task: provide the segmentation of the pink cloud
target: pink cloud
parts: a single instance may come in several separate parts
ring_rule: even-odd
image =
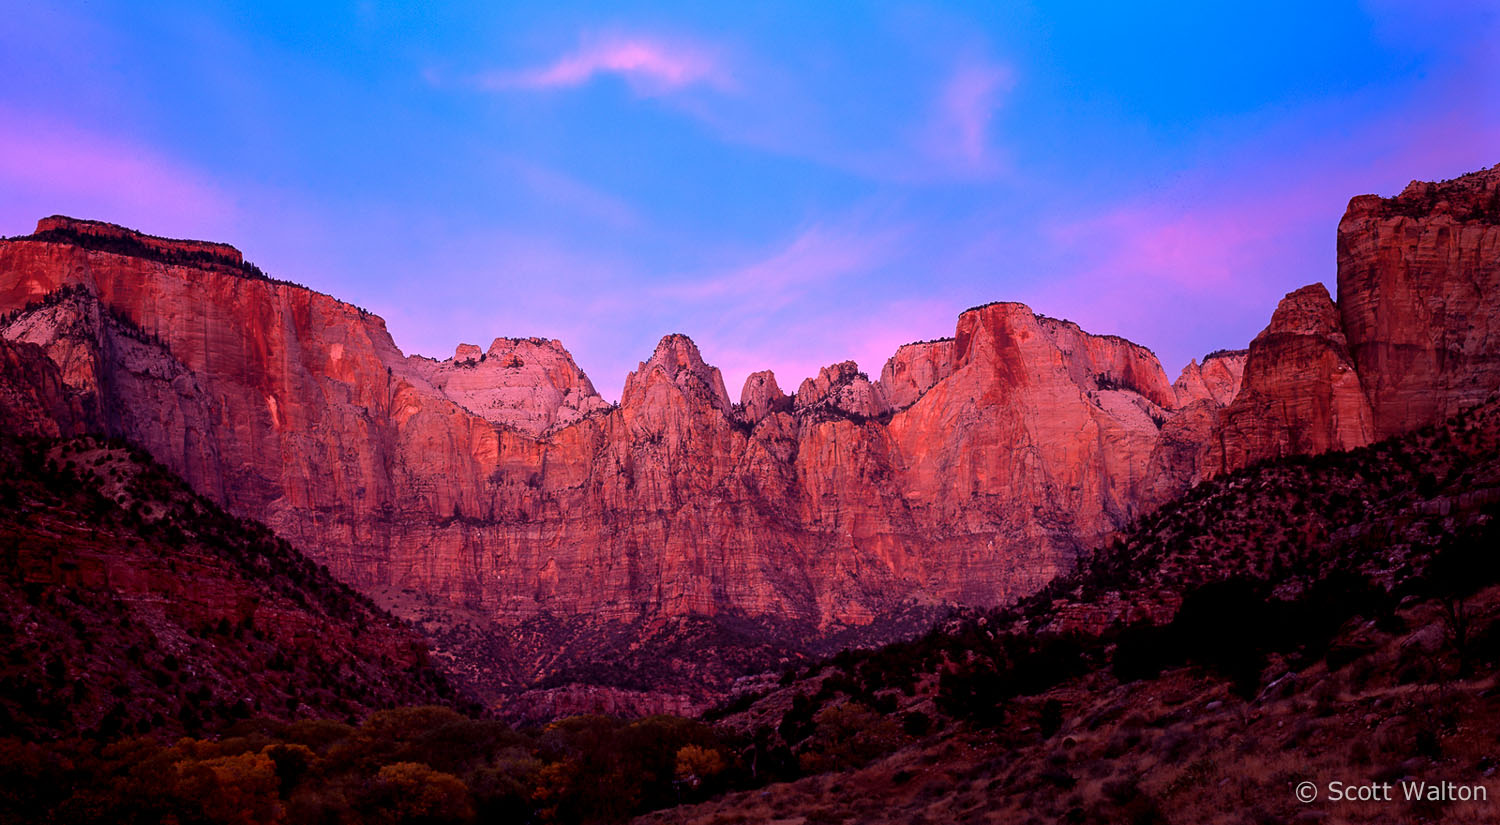
[[[544,66],[524,70],[492,73],[481,78],[481,85],[491,89],[531,89],[540,90],[572,88],[586,84],[599,75],[612,74],[626,79],[638,94],[661,94],[700,84],[721,88],[728,87],[728,75],[707,49],[686,43],[632,37],[604,39],[587,45]]]
[[[207,236],[225,226],[234,211],[232,202],[213,185],[202,180],[199,174],[141,145],[105,137],[0,108],[0,181],[9,190],[6,221],[28,220],[59,212],[129,224],[157,234]],[[17,214],[24,209],[38,214]]]
[[[995,164],[989,134],[990,123],[1004,93],[1013,86],[1013,74],[1008,68],[983,61],[969,61],[960,65],[944,84],[936,104],[936,117],[928,144],[937,157],[950,159],[974,171],[992,171]]]

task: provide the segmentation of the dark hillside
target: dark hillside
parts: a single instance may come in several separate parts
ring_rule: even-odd
[[[0,730],[35,741],[84,735],[108,739],[139,732],[166,735],[210,731],[253,715],[290,719],[308,717],[357,718],[383,706],[456,701],[446,682],[428,663],[425,644],[417,636],[258,524],[229,516],[137,451],[93,437],[65,440],[0,437],[0,705]]]

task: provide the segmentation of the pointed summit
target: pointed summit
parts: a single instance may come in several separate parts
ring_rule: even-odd
[[[730,402],[720,371],[704,362],[695,343],[686,335],[675,333],[663,337],[648,360],[639,364],[638,368],[627,377],[621,399],[621,406],[633,406],[643,401],[652,387],[662,383],[674,386],[687,397],[702,399],[726,414],[730,408]]]

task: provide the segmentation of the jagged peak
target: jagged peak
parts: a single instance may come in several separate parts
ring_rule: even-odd
[[[740,404],[747,404],[749,399],[754,395],[765,394],[772,396],[784,396],[777,381],[773,370],[767,369],[750,373],[743,384]]]
[[[854,361],[848,360],[820,368],[817,377],[804,379],[795,396],[794,408],[800,413],[821,409],[829,409],[864,418],[877,417],[889,411],[889,407],[878,385],[871,382]]]
[[[1343,335],[1337,309],[1325,285],[1320,282],[1304,286],[1286,294],[1277,305],[1270,322],[1257,339],[1278,335],[1328,335],[1342,339]]]
[[[758,422],[772,412],[787,411],[792,407],[791,400],[780,388],[772,370],[761,370],[750,374],[745,380],[740,396],[740,410],[743,420],[753,424]]]
[[[696,344],[688,335],[680,333],[668,333],[660,339],[651,356],[647,361],[642,363],[641,367],[658,366],[668,367],[670,374],[674,375],[682,368],[696,369],[706,365]]]
[[[731,406],[720,371],[704,361],[698,347],[689,336],[679,333],[672,333],[662,337],[648,360],[639,363],[638,368],[627,376],[621,402],[625,405],[643,391],[654,375],[658,374],[683,389],[694,388],[711,396],[714,406],[727,413]]]

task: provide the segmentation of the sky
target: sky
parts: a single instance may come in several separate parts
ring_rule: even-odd
[[[447,358],[460,341],[486,345],[498,335],[559,338],[608,399],[667,332],[690,334],[736,396],[748,372],[770,368],[787,391],[823,366],[852,358],[873,377],[900,343],[949,336],[963,308],[1005,299],[1152,347],[1170,376],[1209,350],[1246,346],[1287,291],[1319,280],[1335,288],[1335,227],[1351,195],[1397,193],[1410,179],[1442,180],[1500,161],[1500,4],[1488,2],[1024,3],[452,3],[49,3],[13,3],[0,30],[0,235],[28,234],[38,218],[56,213],[120,223],[156,235],[229,241],[269,274],[327,292],[383,316],[402,351]]]

